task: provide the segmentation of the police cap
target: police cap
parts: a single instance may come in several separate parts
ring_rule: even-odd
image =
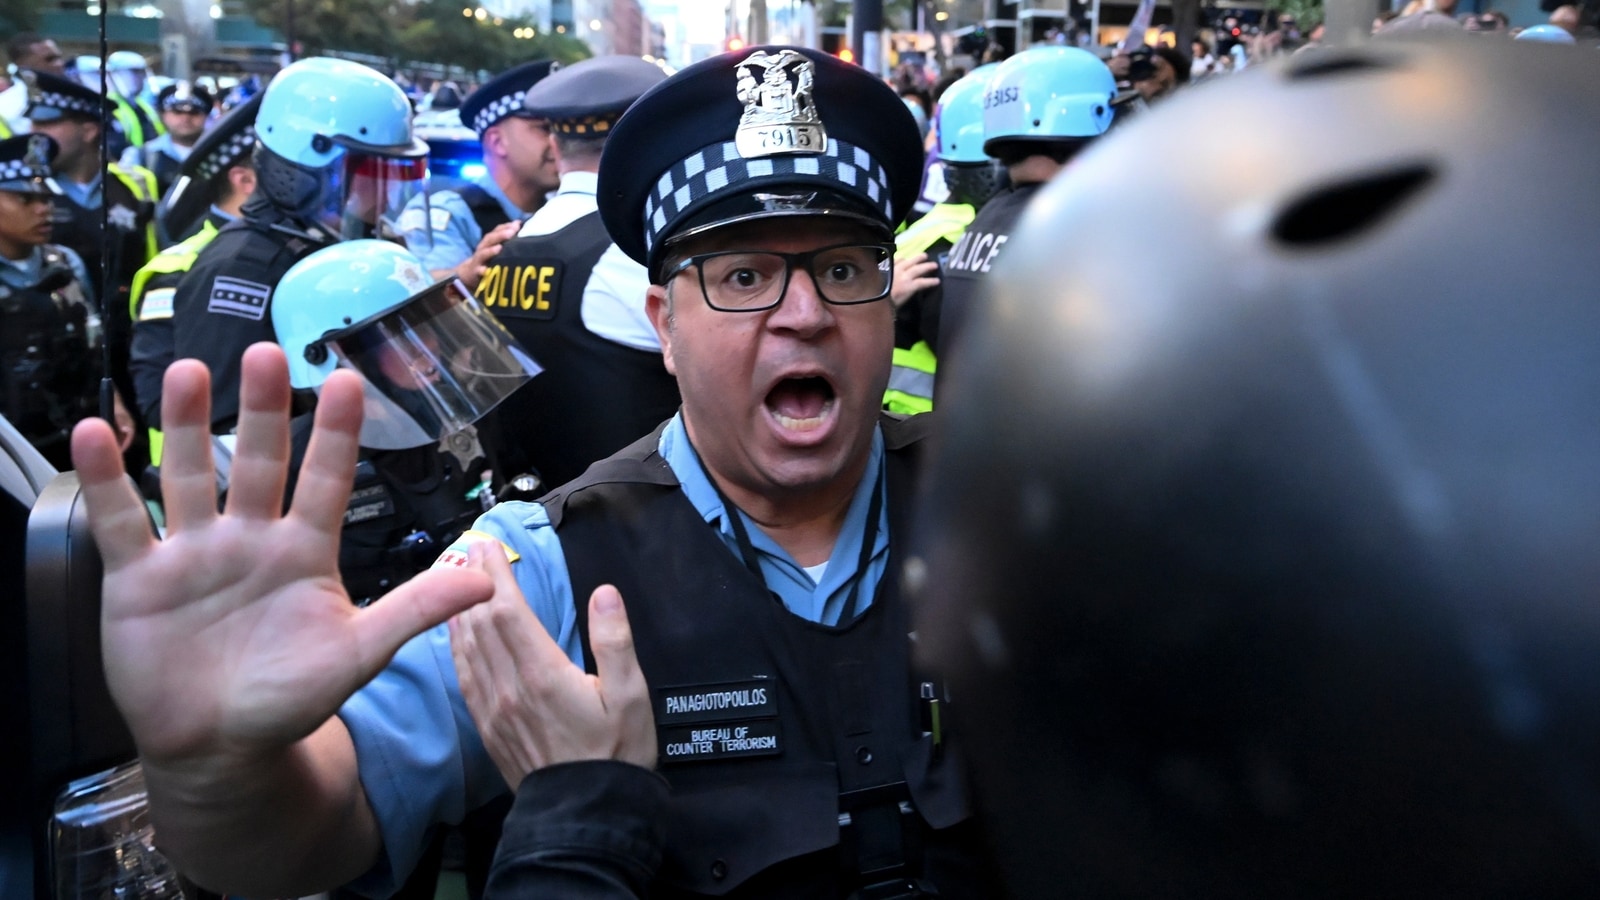
[[[508,116],[530,116],[523,106],[524,95],[529,89],[561,66],[557,61],[537,60],[516,66],[497,75],[485,82],[462,102],[459,115],[462,123],[482,136],[487,129]]]
[[[1600,896],[1600,402],[1600,316],[1592,248],[1600,227],[1600,179],[1572,175],[1600,142],[1600,53],[1480,38],[1449,42],[1381,42],[1305,52],[1173,99],[1095,144],[1034,197],[940,387],[941,424],[916,548],[916,653],[947,676],[987,832],[1016,896],[1391,897]]]
[[[104,115],[109,116],[114,110],[114,104],[99,93],[73,80],[44,71],[23,69],[17,74],[27,86],[28,102],[25,112],[26,118],[36,122],[51,122],[66,118],[84,118],[98,120]]]
[[[60,188],[53,179],[52,163],[59,149],[55,141],[47,135],[35,133],[0,140],[0,191],[30,195],[42,195],[61,194]]]
[[[920,133],[905,103],[883,82],[861,68],[808,48],[764,46],[707,59],[681,70],[641,97],[613,128],[600,162],[598,181],[602,219],[618,246],[657,277],[665,245],[714,226],[769,216],[826,215],[856,220],[890,233],[914,202],[920,182],[923,153]]]
[[[215,104],[213,95],[203,87],[192,85],[184,80],[169,85],[162,89],[156,98],[159,111],[179,111],[209,113]]]
[[[229,168],[249,162],[257,141],[254,125],[265,92],[258,92],[230,110],[202,134],[181,167],[179,177],[161,201],[160,216],[168,232],[175,235],[187,233],[205,214],[214,200],[215,190],[226,178]]]
[[[548,120],[553,131],[575,135],[604,135],[637,99],[668,76],[662,68],[637,56],[610,55],[587,59],[560,69],[527,91],[523,103],[528,115]]]

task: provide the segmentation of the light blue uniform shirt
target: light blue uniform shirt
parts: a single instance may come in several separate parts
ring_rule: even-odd
[[[0,257],[0,283],[18,289],[30,287],[38,283],[42,274],[44,252],[42,247],[33,247],[28,255],[19,261]],[[58,245],[86,299],[92,304],[94,300],[93,284],[89,279],[85,264],[76,252],[69,248]]]
[[[406,643],[383,672],[351,698],[338,713],[355,741],[361,780],[382,834],[386,858],[353,886],[366,891],[393,890],[415,864],[432,823],[459,821],[465,813],[508,790],[481,742],[460,694],[450,650],[448,629],[442,625]],[[882,432],[875,433],[866,475],[857,489],[820,585],[746,516],[745,524],[767,584],[798,617],[837,624],[853,581],[873,490],[884,491]],[[575,664],[583,665],[571,581],[559,541],[541,504],[505,503],[484,514],[473,528],[494,535],[522,557],[511,567],[530,607]],[[690,502],[738,558],[737,543],[716,491],[705,477],[679,415],[664,430],[658,446]],[[886,569],[889,545],[888,514],[885,503],[858,600],[861,609],[870,604]]]
[[[420,198],[415,198],[402,212],[398,225],[410,251],[418,256],[430,272],[453,268],[471,257],[483,235],[466,201],[455,190],[441,190],[428,195],[429,210],[425,213]],[[512,203],[488,173],[470,180],[498,202],[508,219],[518,221],[528,215]]]

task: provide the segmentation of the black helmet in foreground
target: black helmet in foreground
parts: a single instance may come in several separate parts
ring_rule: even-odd
[[[950,372],[917,551],[906,572],[917,597],[919,654],[950,677],[955,722],[973,753],[979,801],[1014,896],[1281,897],[1600,896],[1600,237],[1600,89],[1600,53],[1479,39],[1462,45],[1382,44],[1311,52],[1195,90],[1097,143],[1037,197]]]

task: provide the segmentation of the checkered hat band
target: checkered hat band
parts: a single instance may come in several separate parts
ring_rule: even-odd
[[[256,134],[253,127],[246,127],[211,151],[196,167],[196,173],[201,180],[209,180],[223,170],[234,165],[251,151],[256,141]]]
[[[99,115],[99,106],[95,103],[62,93],[50,91],[41,91],[32,105],[55,109],[65,112],[76,112],[94,115]]]
[[[868,200],[882,210],[886,221],[893,218],[888,175],[883,166],[864,149],[830,138],[825,153],[745,159],[739,155],[734,142],[726,142],[706,147],[673,166],[661,176],[646,202],[645,215],[645,241],[647,250],[653,249],[657,237],[682,211],[706,197],[746,180],[777,175],[806,175],[836,182]]]
[[[474,119],[473,128],[481,136],[486,129],[507,116],[522,109],[526,90],[521,90],[501,97],[485,106]]]
[[[5,182],[50,177],[49,169],[33,166],[22,160],[8,160],[0,164],[0,180]]]

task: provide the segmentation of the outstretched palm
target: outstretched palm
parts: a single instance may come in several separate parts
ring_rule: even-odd
[[[361,403],[359,379],[337,371],[323,388],[313,434],[289,513],[281,512],[289,449],[289,389],[283,353],[269,344],[246,352],[237,445],[226,509],[217,513],[209,440],[209,375],[200,364],[184,360],[170,367],[164,384],[163,419],[166,436],[161,479],[170,532],[161,542],[151,533],[141,500],[125,477],[113,436],[103,422],[85,422],[74,435],[73,457],[82,480],[93,532],[105,561],[103,644],[109,686],[147,762],[245,757],[285,746],[317,729],[353,691],[379,670],[406,639],[489,596],[492,583],[477,571],[446,570],[424,573],[369,609],[353,608],[338,578],[337,547],[358,449]]]

